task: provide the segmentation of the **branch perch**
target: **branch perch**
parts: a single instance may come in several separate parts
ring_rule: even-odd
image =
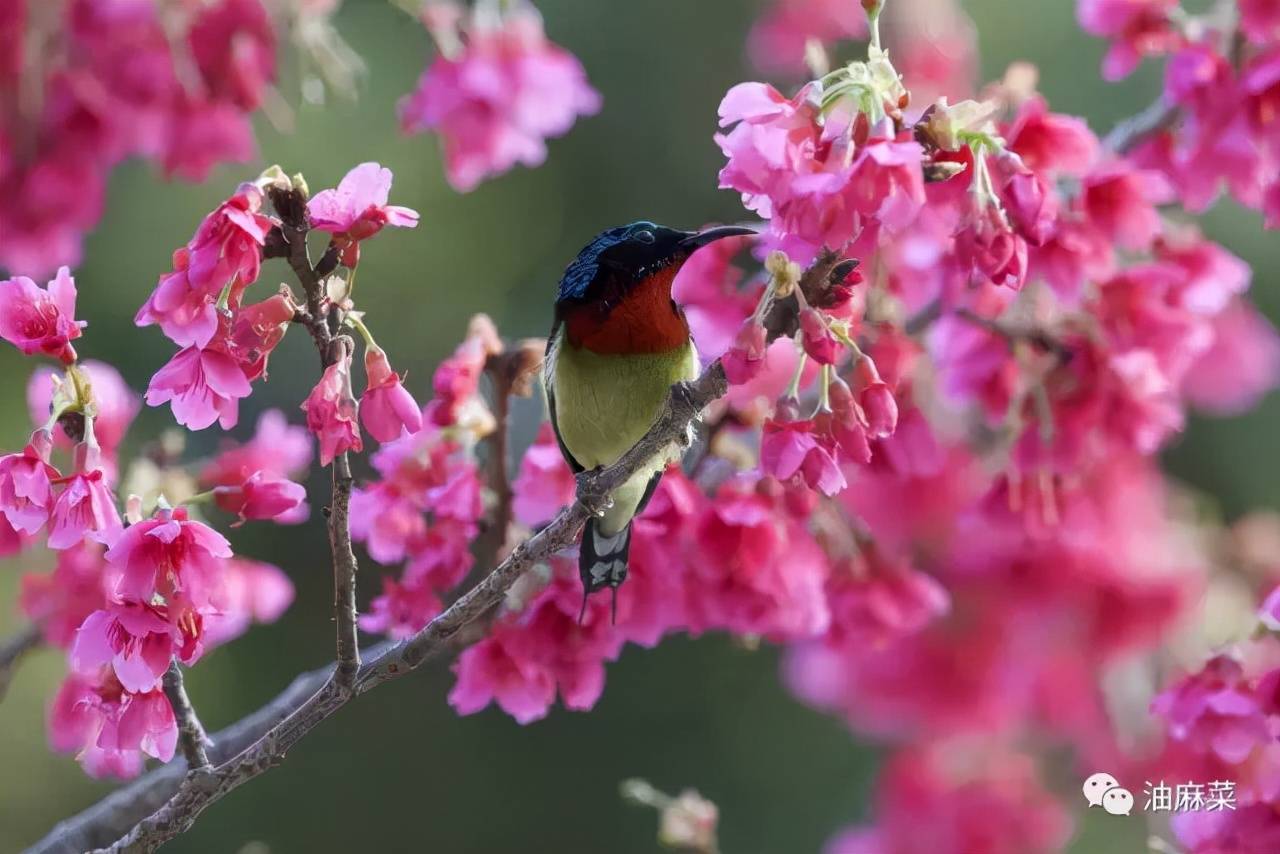
[[[439,654],[455,650],[458,633],[502,603],[508,591],[524,573],[572,545],[589,516],[607,509],[611,494],[673,443],[682,443],[696,419],[708,405],[728,392],[728,381],[718,358],[694,381],[673,386],[661,413],[640,441],[611,466],[579,474],[575,501],[540,531],[514,548],[497,567],[411,638],[367,650],[348,685],[340,674],[344,665],[340,651],[339,663],[301,676],[271,704],[217,735],[210,757],[218,763],[207,774],[188,776],[182,785],[186,762],[178,760],[151,772],[77,816],[58,825],[31,852],[80,852],[98,845],[108,852],[149,852],[190,828],[203,811],[240,786],[278,765],[293,746],[352,699],[408,673]],[[825,253],[805,274],[800,287],[821,289],[849,272]],[[319,300],[309,300],[312,317],[319,317],[325,309]],[[335,511],[341,504],[338,493],[339,469],[335,464]],[[775,326],[783,331],[789,324],[784,315]],[[795,309],[782,303],[775,308],[782,314]],[[335,553],[335,575],[343,557]]]

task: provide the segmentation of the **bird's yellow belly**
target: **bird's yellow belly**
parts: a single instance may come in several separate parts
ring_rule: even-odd
[[[695,379],[698,373],[698,360],[692,342],[668,352],[630,355],[602,355],[573,347],[561,336],[547,370],[547,378],[555,394],[557,424],[562,441],[575,459],[586,468],[607,465],[615,461],[641,439],[661,411],[672,384]],[[654,471],[663,467],[672,456],[655,461]]]

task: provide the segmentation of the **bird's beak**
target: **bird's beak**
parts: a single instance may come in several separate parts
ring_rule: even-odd
[[[694,233],[680,241],[680,246],[691,252],[717,240],[728,237],[752,235],[758,234],[755,229],[742,226],[720,226]]]

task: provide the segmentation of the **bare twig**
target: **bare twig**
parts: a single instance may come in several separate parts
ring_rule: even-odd
[[[1115,154],[1122,155],[1129,153],[1151,135],[1167,128],[1174,122],[1178,115],[1178,109],[1161,97],[1136,114],[1118,123],[1103,140],[1104,146]]]
[[[19,661],[24,655],[38,647],[42,641],[42,637],[39,627],[35,624],[30,624],[8,638],[0,642],[0,700],[3,700]]]
[[[186,692],[182,673],[176,660],[172,660],[162,679],[163,690],[174,712],[178,730],[180,746],[188,767],[194,772],[203,773],[212,769],[206,750],[208,738],[198,718]]]

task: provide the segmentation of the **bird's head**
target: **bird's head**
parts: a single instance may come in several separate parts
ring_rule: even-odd
[[[672,283],[680,267],[698,249],[720,238],[753,234],[753,229],[728,225],[696,232],[676,230],[644,220],[604,231],[585,247],[567,268],[560,285],[556,306],[557,321],[563,323],[570,344],[604,354],[665,352],[689,343],[690,331],[682,312],[671,298]]]
[[[698,249],[721,238],[754,234],[754,229],[737,226],[721,226],[697,232],[679,230],[646,221],[639,221],[604,231],[588,244],[568,267],[561,281],[558,301],[581,302],[585,301],[614,300],[655,276],[664,272],[668,287],[675,271]]]

